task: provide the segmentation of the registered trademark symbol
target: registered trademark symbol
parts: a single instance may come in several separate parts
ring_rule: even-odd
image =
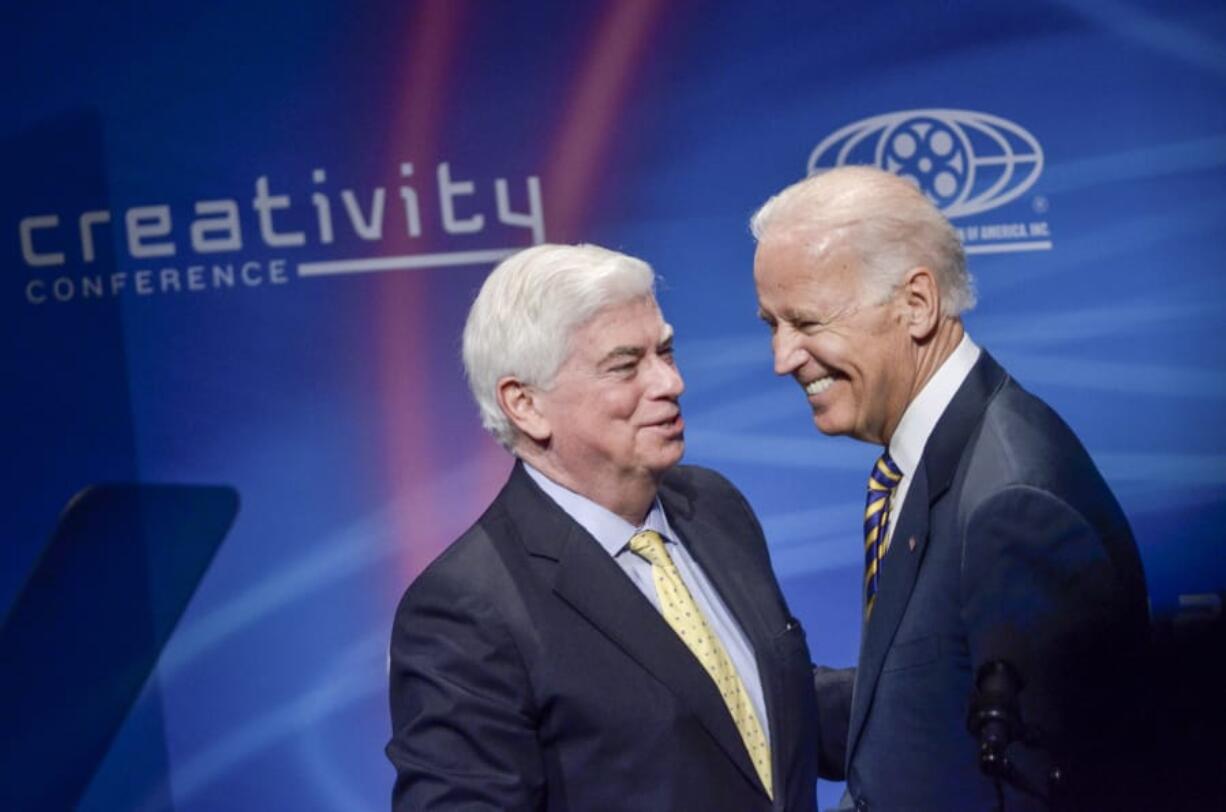
[[[1050,206],[1049,200],[1043,195],[1036,195],[1032,200],[1032,206],[1035,212],[1041,214],[1047,212]]]

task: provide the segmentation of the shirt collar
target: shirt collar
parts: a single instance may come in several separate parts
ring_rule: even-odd
[[[654,530],[668,542],[672,542],[674,538],[659,499],[655,498],[642,525],[635,527],[620,516],[584,496],[557,483],[525,461],[524,467],[528,474],[555,503],[595,539],[613,557],[619,554],[636,532],[643,530]]]
[[[905,410],[888,446],[890,455],[905,477],[910,477],[915,471],[928,439],[941,416],[981,355],[980,349],[965,332],[960,342],[951,355],[946,359]]]

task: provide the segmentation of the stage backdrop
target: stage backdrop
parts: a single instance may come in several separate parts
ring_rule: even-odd
[[[178,585],[187,607],[122,721],[84,772],[81,809],[378,809],[386,806],[393,773],[385,761],[387,644],[394,605],[411,578],[477,517],[509,471],[510,458],[482,433],[459,367],[459,335],[468,304],[495,261],[539,241],[593,241],[648,259],[663,278],[659,299],[677,334],[690,462],[717,467],[744,490],[764,522],[777,572],[819,663],[853,664],[859,635],[859,517],[872,447],[817,434],[795,382],[774,378],[767,331],[756,319],[747,218],[768,195],[810,172],[845,163],[875,163],[915,178],[961,229],[981,297],[968,330],[1029,388],[1050,402],[1082,437],[1125,507],[1139,539],[1156,614],[1177,612],[1181,596],[1220,591],[1226,583],[1219,539],[1226,520],[1226,346],[1220,336],[1226,299],[1226,10],[1220,2],[695,3],[221,2],[202,4],[22,3],[5,11],[1,316],[5,353],[2,608],[20,605],[39,565],[65,502],[88,485],[125,482],[228,485],[240,494],[239,514],[200,578]],[[59,695],[68,710],[90,704],[109,665],[81,658]],[[116,608],[84,578],[65,623],[86,633]],[[72,657],[51,621],[41,634],[49,656]],[[32,767],[63,784],[56,758]],[[72,730],[51,732],[71,750]]]

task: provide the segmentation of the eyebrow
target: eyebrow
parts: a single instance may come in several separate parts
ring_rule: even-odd
[[[758,318],[768,324],[780,320],[789,324],[800,322],[809,322],[826,323],[829,319],[819,314],[815,311],[799,309],[792,306],[785,306],[777,316],[768,313],[762,308],[758,307]]]
[[[645,351],[641,346],[621,345],[612,349],[598,361],[598,366],[603,365],[614,359],[626,357],[637,359],[645,356]],[[671,346],[674,338],[674,331],[672,325],[666,324],[663,338],[656,345],[657,350]]]
[[[645,355],[644,350],[640,347],[626,345],[616,347],[599,360],[598,365],[603,365],[612,360],[624,357],[628,357],[637,359]]]

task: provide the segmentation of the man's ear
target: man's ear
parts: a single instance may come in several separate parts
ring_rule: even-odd
[[[548,440],[552,433],[549,422],[541,412],[537,399],[539,391],[516,378],[508,376],[500,379],[496,385],[497,400],[503,412],[519,431],[541,444]]]
[[[933,336],[940,319],[941,303],[939,286],[931,270],[924,266],[919,266],[907,272],[900,287],[901,298],[908,330],[913,339],[920,343]]]

